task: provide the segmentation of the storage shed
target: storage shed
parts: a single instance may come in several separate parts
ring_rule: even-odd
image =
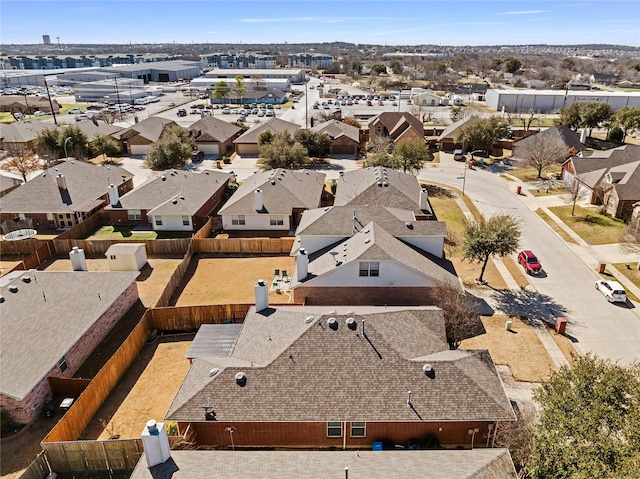
[[[147,262],[147,257],[145,245],[144,243],[120,243],[111,245],[105,253],[107,257],[110,271],[139,271],[144,267]]]

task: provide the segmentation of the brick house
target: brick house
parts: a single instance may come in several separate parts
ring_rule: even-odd
[[[54,112],[58,113],[60,109],[60,106],[56,100],[52,99],[50,104],[49,99],[40,97],[29,96],[27,100],[23,95],[0,95],[0,111],[13,113],[18,112],[26,114],[32,114],[39,110],[46,112],[51,112],[51,103],[53,106]]]
[[[452,152],[457,148],[463,149],[464,145],[455,142],[455,138],[461,128],[477,121],[477,117],[470,116],[457,121],[448,126],[438,137],[437,142],[439,151]]]
[[[529,146],[542,141],[546,144],[555,145],[565,150],[565,155],[558,160],[564,161],[571,153],[575,154],[585,149],[585,145],[580,142],[580,136],[568,127],[563,125],[558,125],[520,139],[513,144],[512,156],[519,158],[523,158]]]
[[[149,147],[153,144],[170,128],[180,128],[173,120],[153,116],[143,120],[130,127],[110,135],[120,143],[122,152],[132,155],[144,155],[148,153]]]
[[[80,223],[104,207],[108,202],[108,185],[113,184],[119,195],[123,195],[133,188],[133,175],[125,169],[114,165],[100,166],[80,161],[66,160],[46,170],[17,189],[2,197],[0,217],[4,229],[12,230],[21,227],[44,229],[70,228]]]
[[[383,112],[371,119],[368,125],[369,133],[369,139],[372,140],[377,137],[382,137],[387,138],[394,144],[402,140],[424,140],[424,128],[422,122],[417,118],[411,114],[406,112]]]
[[[360,150],[360,130],[353,126],[334,119],[314,126],[310,130],[314,132],[327,134],[331,139],[330,149],[329,152],[331,156],[338,155],[350,155],[357,157]]]
[[[205,116],[190,126],[189,130],[198,150],[207,155],[223,155],[228,153],[233,150],[233,142],[242,132],[241,128],[228,122],[224,121],[212,116]]]
[[[206,170],[199,172],[176,170],[168,170],[158,174],[123,196],[111,195],[110,204],[104,209],[109,215],[109,220],[112,225],[125,224],[151,224],[154,230],[185,231],[195,231],[204,225],[208,217],[223,198],[231,175],[220,171]]]
[[[293,136],[302,126],[276,118],[272,118],[261,125],[251,128],[238,137],[233,142],[236,153],[241,156],[256,157],[259,155],[259,149],[258,140],[260,135],[265,131],[269,131],[274,134],[285,131],[289,132]]]
[[[47,396],[51,394],[48,377],[72,377],[85,360],[113,327],[138,299],[138,292],[136,282],[137,272],[52,272],[31,270],[5,280],[0,288],[0,345],[2,352],[2,360],[0,364],[0,407],[18,423],[30,423],[36,418]]]
[[[195,358],[164,419],[177,422],[180,431],[192,430],[199,446],[231,447],[229,428],[233,428],[234,447],[277,448],[367,449],[376,441],[399,444],[434,438],[445,447],[485,447],[501,421],[514,421],[515,415],[488,350],[448,350],[442,310],[434,307],[334,307],[289,306],[267,307],[266,284],[256,284],[258,305],[250,309],[230,353],[203,355]]]
[[[46,129],[51,128],[50,124],[38,121],[31,122],[15,122],[8,124],[4,124],[0,125],[0,148],[9,151],[16,151],[33,150],[35,146],[35,141],[39,133]]]

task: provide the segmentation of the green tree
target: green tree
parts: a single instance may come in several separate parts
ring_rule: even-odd
[[[613,115],[614,123],[620,127],[624,133],[622,141],[624,142],[628,133],[635,129],[640,129],[640,108],[633,106],[624,106]]]
[[[640,478],[640,367],[638,363],[627,367],[589,355],[577,358],[571,366],[564,366],[533,393],[542,410],[540,418],[533,431],[533,447],[529,471],[532,478],[580,479],[585,478]]]
[[[400,170],[401,169],[405,172],[409,172],[415,174],[422,169],[427,161],[433,160],[433,156],[429,150],[428,146],[423,140],[417,139],[409,139],[405,140],[401,140],[395,145],[393,154],[398,160]]]
[[[173,168],[182,168],[191,157],[194,144],[193,139],[189,137],[188,131],[180,127],[173,127],[167,129],[165,133],[151,146],[145,159],[147,164],[151,169],[158,170],[163,170]]]
[[[87,159],[89,155],[88,140],[87,136],[80,128],[73,125],[68,125],[59,134],[58,139],[62,153],[64,154],[64,144],[67,143],[66,151],[68,156],[83,161]]]
[[[512,215],[499,213],[493,215],[487,219],[481,218],[480,220],[471,222],[466,226],[463,243],[464,258],[481,263],[482,265],[481,272],[478,281],[482,283],[484,273],[489,260],[493,256],[503,257],[516,252],[519,243],[521,232],[518,219]]]
[[[494,142],[502,138],[506,138],[509,132],[508,124],[504,121],[497,117],[490,117],[492,118],[480,119],[468,123],[460,128],[455,138],[456,143],[461,143],[468,149],[480,149],[487,150],[490,154]]]
[[[219,101],[222,100],[226,100],[231,90],[227,83],[225,81],[221,81],[216,83],[212,92],[213,98]]]
[[[353,61],[351,66],[354,73],[358,74],[358,75],[362,73],[363,66],[362,62],[358,61]]]
[[[507,58],[505,61],[505,65],[506,71],[510,73],[514,73],[520,69],[522,65],[522,62],[516,58]]]
[[[259,146],[260,158],[257,165],[262,169],[266,170],[280,168],[304,168],[309,162],[308,151],[304,146],[295,140],[288,131],[283,131],[274,134],[270,141]]]
[[[373,72],[374,71],[378,74],[386,74],[387,70],[385,65],[381,63],[375,63],[370,66],[370,70]]]
[[[244,81],[244,77],[241,75],[236,75],[235,78],[234,88],[233,90],[241,99],[241,103],[243,103],[244,97],[245,96],[247,92],[247,88]]]
[[[294,136],[294,140],[298,142],[306,148],[309,156],[321,158],[329,152],[331,142],[331,138],[327,134],[319,132],[314,132],[307,129],[299,129]]]
[[[403,64],[398,60],[396,59],[390,62],[390,68],[394,74],[399,75],[401,75],[404,69]]]
[[[609,104],[598,102],[587,102],[585,103],[580,103],[579,109],[581,121],[581,126],[589,129],[589,138],[591,135],[591,129],[595,128],[602,125],[612,118],[612,111]]]
[[[393,169],[400,169],[401,165],[399,157],[395,156],[384,150],[380,149],[372,152],[368,155],[366,162],[367,167],[372,166],[380,166]]]
[[[109,157],[117,156],[121,151],[120,145],[118,143],[115,139],[108,135],[100,135],[95,137],[92,143],[95,150],[100,154],[105,155],[105,161],[107,161]]]
[[[265,130],[259,135],[258,140],[258,146],[261,147],[268,144],[273,140],[274,136],[274,134],[269,130]]]
[[[49,163],[60,158],[64,153],[60,143],[60,130],[53,128],[46,128],[38,133],[35,140],[35,149],[37,154],[43,159]]]
[[[580,103],[574,103],[561,109],[559,118],[557,123],[568,127],[575,131],[581,126]]]

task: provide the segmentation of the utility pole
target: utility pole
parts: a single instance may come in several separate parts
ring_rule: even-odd
[[[54,122],[55,125],[58,126],[58,124],[50,94],[46,78],[46,75],[44,75],[43,78],[46,90],[47,90],[47,96],[49,101],[50,107]]]

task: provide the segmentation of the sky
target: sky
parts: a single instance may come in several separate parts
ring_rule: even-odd
[[[534,2],[507,0],[488,1],[438,0],[359,0],[329,1],[305,0],[276,1],[224,0],[93,0],[71,1],[37,0],[0,0],[0,43],[42,43],[42,34],[49,34],[53,42],[71,43],[308,43],[341,41],[352,43],[390,45],[434,44],[439,45],[572,44],[594,44],[601,43],[640,46],[640,0],[607,0],[587,1],[539,0]]]

